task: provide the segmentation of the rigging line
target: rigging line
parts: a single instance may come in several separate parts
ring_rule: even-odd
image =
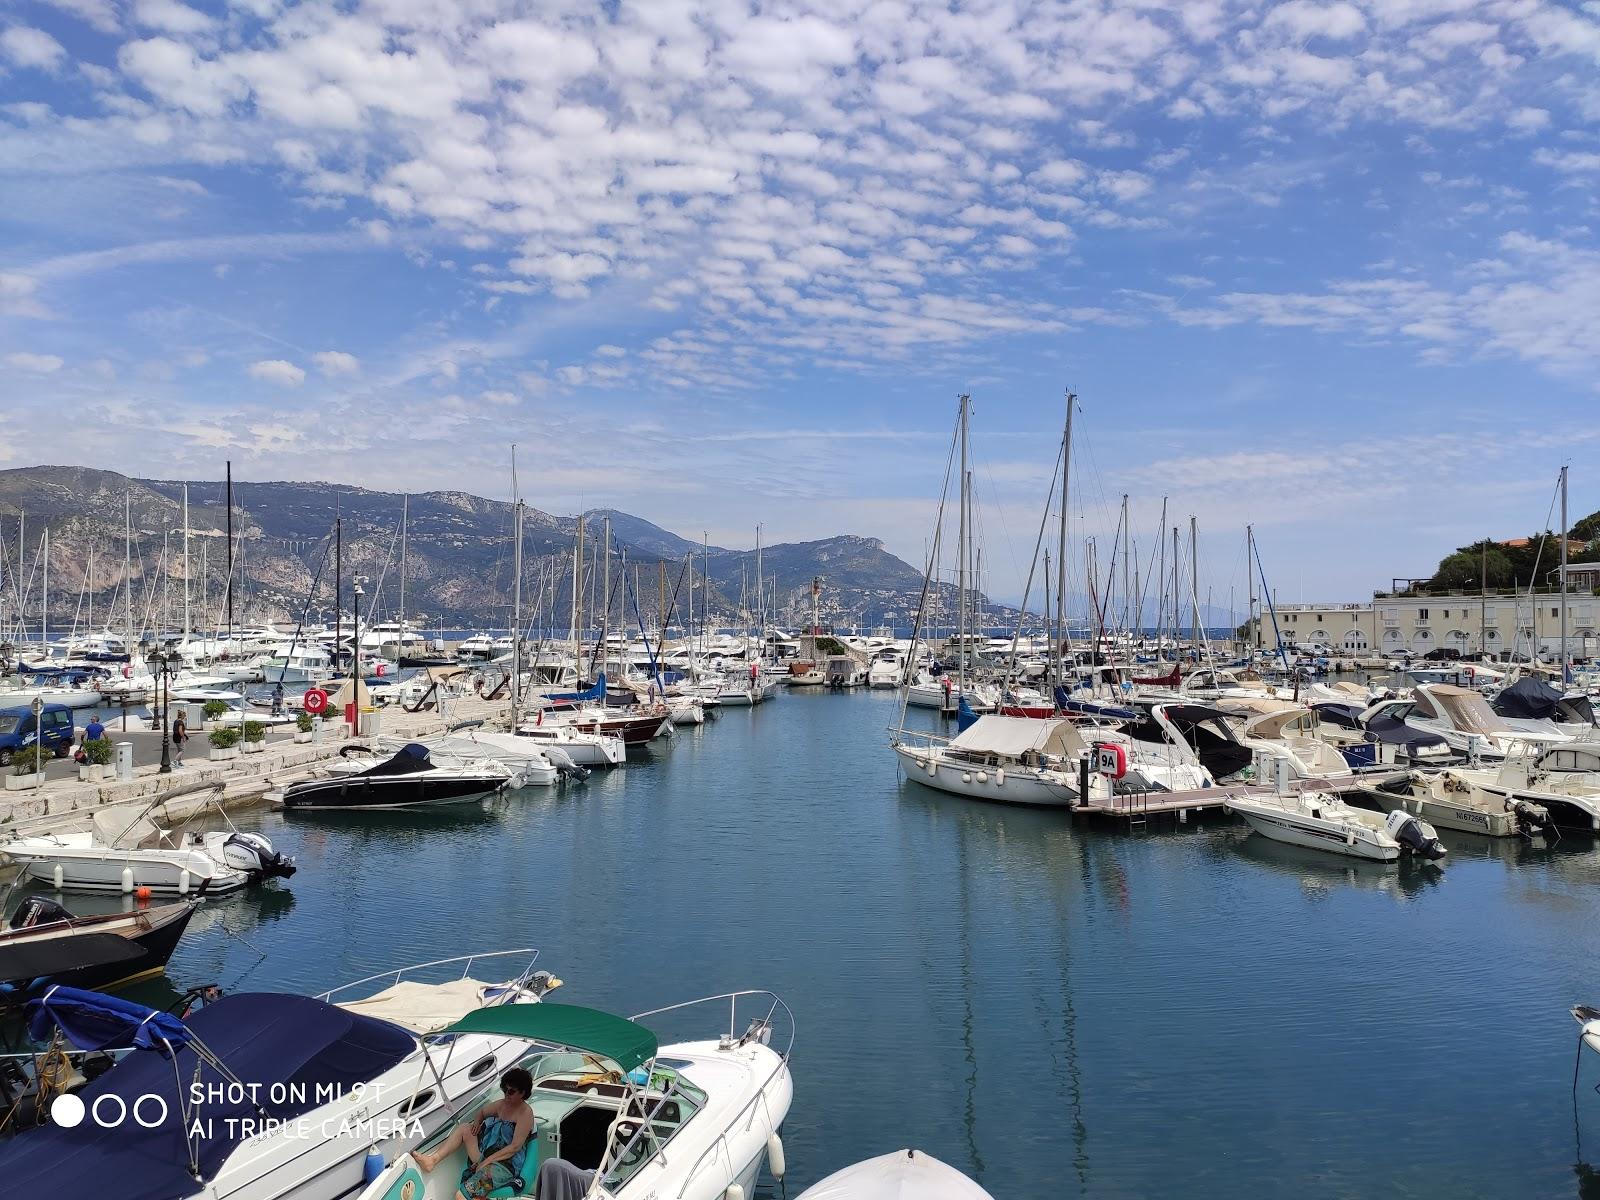
[[[931,587],[937,593],[936,567],[946,505],[948,499],[950,477],[953,470],[959,436],[959,416],[956,430],[952,435],[935,523],[934,536],[931,542],[919,604],[910,637],[910,647],[901,681],[901,700],[898,729],[903,732],[909,700],[910,678],[918,657],[916,649],[926,611]]]
[[[1021,629],[1028,615],[1027,608],[1035,571],[1038,565],[1044,535],[1051,513],[1051,501],[1055,494],[1055,485],[1059,478],[1066,447],[1064,436],[1058,452],[1041,518],[1038,536],[1013,635],[1007,672],[1008,679],[1016,679],[1016,658]]]

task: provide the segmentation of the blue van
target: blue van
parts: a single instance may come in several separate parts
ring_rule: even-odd
[[[9,765],[17,752],[33,744],[36,740],[55,757],[63,757],[70,752],[75,734],[72,710],[64,705],[50,704],[43,707],[38,718],[40,728],[36,736],[35,719],[31,706],[0,709],[0,766]]]

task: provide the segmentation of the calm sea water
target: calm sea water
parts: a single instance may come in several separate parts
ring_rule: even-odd
[[[889,693],[795,693],[721,719],[580,788],[522,792],[491,815],[462,819],[261,817],[260,826],[302,864],[289,892],[217,901],[171,963],[176,985],[216,980],[233,989],[317,989],[408,962],[479,950],[538,945],[542,964],[568,981],[559,998],[627,1013],[735,988],[770,987],[796,1012],[795,1099],[786,1130],[789,1195],[848,1162],[914,1144],[971,1173],[1000,1199],[1067,1196],[1477,1197],[1591,1195],[1583,1153],[1600,1165],[1600,1096],[1582,1086],[1574,1124],[1572,1001],[1600,1001],[1600,852],[1586,840],[1543,851],[1455,837],[1443,871],[1363,867],[1265,842],[1225,817],[1137,835],[1080,828],[1063,815],[975,805],[899,780],[884,734],[897,708]],[[1600,1057],[1588,1056],[1585,1080],[1600,1080]]]

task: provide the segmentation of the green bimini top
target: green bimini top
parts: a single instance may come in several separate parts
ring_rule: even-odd
[[[630,1020],[600,1011],[579,1006],[541,1002],[496,1005],[472,1011],[442,1032],[490,1034],[540,1041],[600,1056],[617,1063],[625,1073],[655,1057],[659,1040],[654,1033]]]

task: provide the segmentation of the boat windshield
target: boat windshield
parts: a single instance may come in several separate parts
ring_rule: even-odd
[[[1448,686],[1438,686],[1430,690],[1435,706],[1442,710],[1454,728],[1466,732],[1487,735],[1511,732],[1512,728],[1505,719],[1496,714],[1486,699],[1478,693]]]

